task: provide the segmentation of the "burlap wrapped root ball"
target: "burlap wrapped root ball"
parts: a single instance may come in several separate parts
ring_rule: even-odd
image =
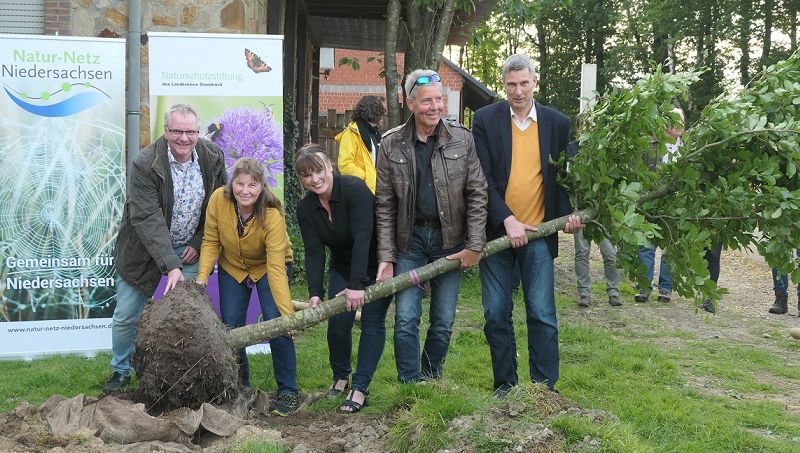
[[[137,327],[137,339],[132,363],[139,380],[139,388],[136,399],[144,403],[151,413],[186,407],[197,409],[204,402],[222,404],[238,396],[238,371],[235,352],[230,345],[227,334],[227,329],[215,313],[203,288],[193,282],[182,282],[161,300],[147,304]]]

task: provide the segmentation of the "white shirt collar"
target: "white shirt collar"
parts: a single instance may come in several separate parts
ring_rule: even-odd
[[[509,106],[512,118],[516,119],[518,122],[523,123],[530,119],[534,122],[538,122],[537,114],[535,106],[535,102],[532,101],[532,105],[529,114],[524,118],[517,118],[513,108],[512,109],[509,103]]]

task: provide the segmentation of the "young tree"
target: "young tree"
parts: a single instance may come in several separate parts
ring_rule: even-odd
[[[668,74],[660,70],[639,80],[631,89],[616,89],[601,98],[586,114],[580,133],[582,152],[573,160],[564,181],[573,197],[573,205],[588,225],[586,235],[594,239],[605,236],[620,247],[620,264],[633,278],[641,275],[636,252],[639,245],[656,245],[668,251],[676,292],[686,297],[719,297],[722,293],[709,278],[703,254],[713,243],[721,242],[728,248],[756,247],[769,263],[800,282],[800,260],[792,253],[800,244],[800,172],[796,171],[800,163],[800,51],[790,58],[767,69],[738,96],[720,95],[703,110],[697,123],[684,133],[685,142],[678,160],[650,170],[641,159],[645,153],[665,152],[666,129],[680,120],[672,110],[674,97],[686,97],[690,84],[699,79],[699,72]],[[235,348],[316,324],[346,309],[344,297],[337,297],[310,311],[233,330],[229,335]],[[417,269],[418,280],[405,273],[366,289],[367,303],[459,267],[458,261],[443,259]],[[529,233],[529,239],[546,236],[564,228],[567,216],[539,225],[538,231]],[[486,245],[484,256],[510,247],[505,236]]]

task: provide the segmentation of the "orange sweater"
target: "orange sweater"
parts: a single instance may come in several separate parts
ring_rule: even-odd
[[[529,225],[536,225],[542,223],[544,219],[544,200],[542,167],[537,123],[533,122],[525,131],[521,131],[516,125],[512,123],[512,152],[511,167],[508,184],[504,197],[507,205],[517,220]]]
[[[243,282],[248,275],[255,283],[266,275],[278,309],[283,316],[294,312],[291,300],[285,264],[291,257],[291,246],[286,229],[285,219],[279,210],[271,208],[266,211],[265,220],[266,228],[255,218],[246,225],[244,237],[238,237],[237,226],[238,220],[233,202],[224,198],[224,187],[219,187],[211,196],[207,207],[205,228],[200,256],[197,280],[207,283],[209,276],[213,269],[214,261],[219,259],[219,265],[238,282]]]

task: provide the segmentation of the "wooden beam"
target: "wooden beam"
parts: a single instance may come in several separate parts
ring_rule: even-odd
[[[318,144],[319,138],[319,118],[320,80],[319,76],[320,72],[320,52],[319,47],[315,47],[311,75],[311,99],[317,101],[312,101],[311,112],[311,141]]]
[[[308,138],[307,129],[308,119],[307,110],[308,94],[307,83],[309,75],[308,70],[307,59],[308,51],[307,47],[308,43],[307,34],[307,16],[302,15],[298,15],[297,20],[297,27],[296,54],[298,81],[296,89],[296,95],[298,110],[297,115],[299,131],[299,145],[305,144]]]
[[[268,0],[267,7],[267,34],[275,35],[279,35],[283,33],[283,19],[285,7],[285,0]]]

